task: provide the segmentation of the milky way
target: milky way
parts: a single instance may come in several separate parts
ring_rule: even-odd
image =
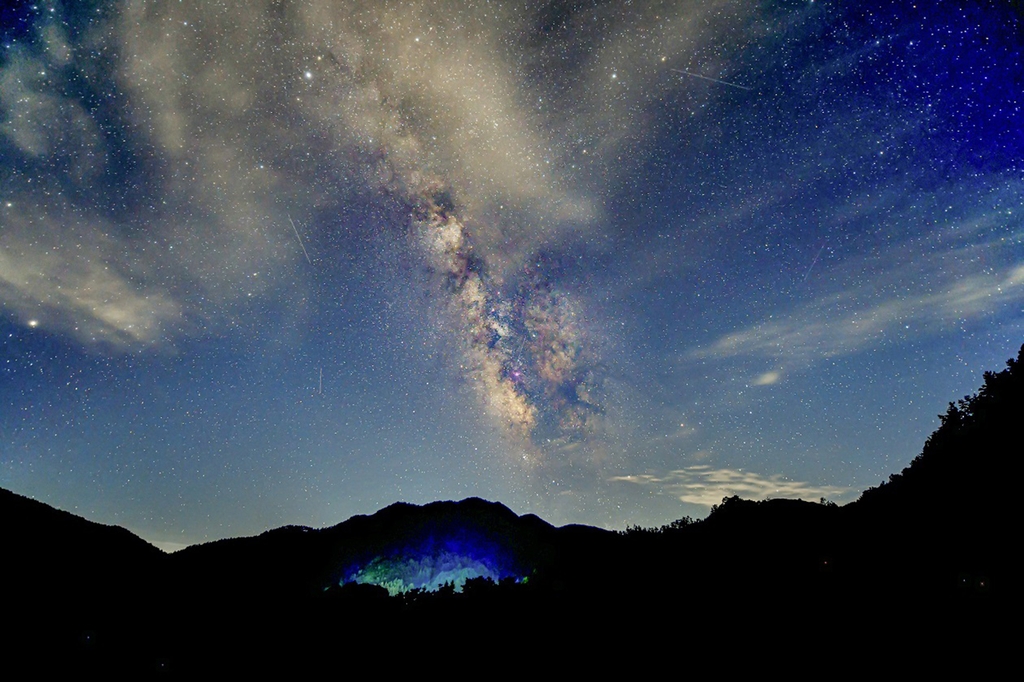
[[[460,367],[471,379],[490,413],[514,435],[528,440],[532,446],[522,457],[528,461],[543,449],[542,444],[565,444],[593,437],[602,410],[599,403],[600,381],[595,360],[589,359],[581,313],[569,294],[557,291],[544,272],[543,262],[531,262],[501,287],[488,275],[486,262],[474,255],[471,233],[453,213],[450,197],[441,186],[426,189],[414,222],[414,234],[452,300],[453,315],[457,319],[465,360]]]

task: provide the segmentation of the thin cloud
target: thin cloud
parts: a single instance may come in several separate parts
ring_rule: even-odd
[[[182,317],[181,308],[161,287],[138,282],[130,266],[122,261],[123,245],[104,236],[102,223],[84,230],[64,225],[44,215],[26,216],[18,204],[0,208],[6,214],[9,231],[0,235],[0,300],[28,326],[69,334],[87,344],[102,343],[121,348],[159,343],[170,327],[178,325]]]
[[[853,354],[895,339],[917,338],[949,329],[952,325],[993,316],[1006,306],[1024,303],[1024,264],[1008,250],[1022,238],[1010,225],[998,226],[997,221],[1009,218],[995,215],[936,232],[929,243],[904,242],[876,255],[835,264],[831,276],[838,286],[784,315],[777,314],[746,328],[726,334],[709,345],[689,352],[690,359],[769,358],[784,368],[806,366],[828,358]],[[770,371],[754,382],[759,385],[770,383],[775,373]]]
[[[698,465],[671,471],[663,475],[647,474],[628,475],[611,477],[608,481],[628,483],[648,488],[658,493],[671,495],[683,502],[709,507],[721,502],[723,498],[738,495],[744,499],[761,500],[781,498],[814,500],[822,497],[837,498],[848,494],[851,489],[847,487],[816,485],[806,482],[793,480],[781,475],[766,476],[752,472],[735,469],[721,468],[716,469],[706,465]]]
[[[759,386],[771,385],[780,381],[782,377],[782,373],[778,371],[770,371],[762,374],[755,378],[752,385]]]
[[[992,315],[1002,305],[1024,301],[1024,264],[989,275],[968,276],[947,284],[945,288],[937,293],[893,298],[830,316],[827,311],[852,303],[848,295],[834,296],[803,309],[780,321],[763,322],[743,330],[726,335],[707,348],[694,351],[693,357],[720,359],[747,356],[763,357],[784,360],[791,364],[803,364],[814,360],[851,354],[876,345],[891,335],[933,333],[956,322]],[[770,373],[757,380],[758,385],[772,383]]]

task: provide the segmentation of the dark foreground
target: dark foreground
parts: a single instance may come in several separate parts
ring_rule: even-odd
[[[723,675],[740,667],[769,671],[865,671],[895,665],[919,671],[968,666],[978,672],[1011,658],[1020,571],[1011,550],[1019,534],[1013,486],[1018,479],[1024,396],[1024,348],[1001,373],[988,373],[979,394],[952,405],[911,466],[846,507],[789,500],[757,502],[728,498],[703,521],[684,519],[665,527],[616,533],[580,526],[554,528],[534,515],[519,517],[502,505],[474,499],[421,506],[399,505],[322,530],[286,526],[254,538],[221,541],[167,555],[123,529],[96,524],[6,491],[0,491],[3,609],[0,643],[3,671],[20,674],[99,672],[134,677],[256,673],[326,675],[408,672],[472,675],[531,670],[710,672]],[[389,566],[464,561],[495,576],[470,579],[462,589],[414,590],[392,597],[380,586],[353,583]]]

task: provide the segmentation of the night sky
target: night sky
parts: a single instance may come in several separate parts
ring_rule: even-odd
[[[1017,2],[871,2],[735,0],[678,2],[130,0],[5,4],[0,49],[0,486],[104,523],[119,524],[164,547],[254,533],[289,523],[323,527],[390,504],[480,496],[550,520],[620,528],[702,516],[725,496],[851,500],[911,462],[949,402],[977,389],[985,370],[1000,370],[1024,341],[1024,13]]]

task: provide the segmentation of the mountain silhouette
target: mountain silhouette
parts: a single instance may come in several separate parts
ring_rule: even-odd
[[[585,526],[555,527],[533,515],[519,516],[501,504],[475,498],[417,506],[402,503],[322,529],[288,526],[253,537],[221,540],[165,554],[124,529],[95,523],[0,489],[4,558],[0,565],[5,593],[2,639],[7,670],[75,672],[91,669],[135,676],[157,673],[182,677],[241,672],[322,673],[369,661],[416,671],[443,651],[465,664],[502,660],[509,669],[542,661],[606,673],[617,660],[610,652],[674,652],[684,640],[689,652],[780,652],[799,644],[801,660],[848,660],[875,652],[908,659],[922,646],[962,660],[996,660],[1009,650],[1007,623],[1018,592],[1011,541],[1018,525],[1010,486],[1017,480],[1021,417],[1024,411],[1024,347],[1001,373],[988,372],[978,393],[952,404],[920,454],[907,468],[845,507],[795,500],[752,501],[728,497],[702,521],[684,520],[658,528],[613,532]]]
[[[573,533],[572,527],[559,530],[533,515],[518,516],[502,504],[472,498],[457,502],[435,502],[421,507],[404,503],[393,504],[371,516],[357,516],[335,526],[318,530],[294,525],[271,530],[256,537],[224,540],[186,548],[167,557],[173,571],[196,587],[214,587],[226,580],[243,590],[257,590],[287,596],[315,594],[347,582],[377,583],[366,569],[374,564],[379,581],[402,572],[401,564],[434,557],[448,557],[449,568],[437,567],[439,573],[450,572],[452,582],[457,581],[452,563],[461,560],[468,567],[466,577],[488,577],[495,580],[511,577],[525,577],[539,566],[553,566],[557,561],[558,538]],[[407,582],[406,589],[437,588],[435,576],[428,576],[421,567],[422,580]]]

